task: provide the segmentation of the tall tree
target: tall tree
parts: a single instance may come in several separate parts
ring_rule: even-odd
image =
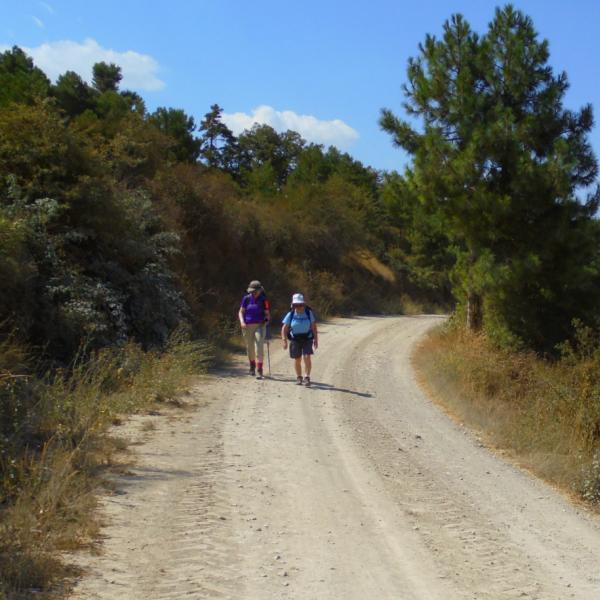
[[[19,102],[30,103],[36,99],[47,97],[50,86],[50,82],[44,73],[38,68],[34,66],[32,59],[25,54],[21,49],[15,46],[10,50],[0,54],[0,107],[12,102]]]
[[[325,156],[322,145],[311,143],[304,148],[298,157],[296,167],[290,175],[289,183],[294,185],[323,183],[332,175],[332,164]]]
[[[195,122],[193,117],[187,115],[183,110],[169,108],[159,107],[150,117],[149,121],[161,131],[172,138],[175,142],[172,151],[176,160],[194,163],[199,158],[202,141],[193,135],[196,128]]]
[[[206,162],[209,167],[219,168],[232,172],[237,171],[237,151],[236,138],[232,132],[222,120],[222,115],[223,109],[217,104],[213,104],[210,111],[206,113],[200,125],[199,129],[201,133],[201,147],[200,154]]]
[[[303,149],[306,143],[304,139],[296,132],[289,130],[280,134],[275,129],[268,125],[255,123],[251,129],[243,132],[238,139],[241,171],[250,172],[256,168],[270,169],[273,174],[275,187],[279,189],[283,186],[288,177],[295,167]]]
[[[90,88],[86,82],[76,73],[72,71],[67,71],[59,77],[52,89],[52,93],[57,99],[59,106],[71,117],[77,116],[86,110],[94,107],[96,92]]]
[[[100,62],[93,65],[93,78],[92,82],[95,89],[101,93],[108,92],[108,91],[117,93],[122,76],[121,67],[120,67],[113,63]]]
[[[428,34],[417,57],[409,60],[405,109],[411,117],[421,119],[421,130],[384,109],[379,124],[392,135],[395,143],[413,155],[412,176],[418,198],[438,213],[457,252],[457,265],[454,272],[455,292],[466,310],[469,327],[478,328],[486,319],[509,338],[519,338],[540,348],[567,334],[569,319],[558,298],[562,294],[571,294],[571,309],[576,310],[581,297],[582,271],[591,266],[590,244],[576,243],[588,230],[588,222],[598,206],[598,191],[580,203],[575,196],[578,188],[592,184],[597,173],[597,163],[587,139],[593,120],[590,105],[575,113],[562,107],[567,84],[565,73],[555,75],[549,63],[548,41],[540,41],[530,19],[509,5],[497,10],[485,36],[477,35],[459,14],[445,23],[442,40]],[[549,265],[559,257],[574,257],[568,273],[556,273]],[[505,299],[512,295],[516,309]]]
[[[449,276],[454,260],[448,238],[444,230],[443,222],[435,211],[431,211],[429,206],[419,201],[416,190],[409,173],[404,177],[395,172],[385,174],[381,189],[381,197],[386,210],[386,224],[396,231],[392,234],[389,230],[384,232],[384,236],[392,247],[390,252],[394,266],[398,271],[407,273],[409,281],[419,289],[425,290],[443,305],[450,305],[452,301]]]
[[[142,116],[146,115],[146,107],[145,102],[141,96],[136,92],[130,90],[126,90],[121,92],[121,96],[126,100],[130,107],[131,111],[132,111]]]

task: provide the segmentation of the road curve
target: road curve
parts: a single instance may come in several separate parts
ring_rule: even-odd
[[[104,536],[102,555],[77,559],[87,572],[77,586],[72,598],[129,599],[229,598],[239,600],[298,599],[502,600],[506,599],[593,600],[600,598],[600,519],[572,506],[551,488],[498,458],[480,445],[472,434],[450,420],[431,403],[415,382],[409,359],[414,342],[440,320],[437,316],[339,319],[321,327],[321,346],[314,359],[313,388],[295,386],[291,363],[276,341],[271,342],[272,378],[260,382],[246,376],[241,361],[201,383],[192,392],[202,406],[180,418],[148,417],[133,419],[127,432],[142,443],[136,448],[137,465],[115,481],[117,492],[103,499]],[[148,419],[156,428],[149,432]]]

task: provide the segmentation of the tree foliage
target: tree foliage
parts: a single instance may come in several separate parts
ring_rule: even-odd
[[[292,290],[303,289],[323,311],[378,310],[407,290],[423,291],[424,299],[436,296],[402,272],[382,279],[374,269],[365,267],[365,253],[384,270],[394,263],[395,241],[389,230],[390,211],[383,200],[381,175],[339,150],[308,143],[295,131],[278,132],[266,125],[256,125],[236,137],[222,120],[222,108],[214,103],[197,128],[194,118],[180,109],[161,107],[148,115],[143,98],[134,92],[120,90],[121,70],[116,64],[97,63],[91,85],[69,70],[52,85],[21,50],[16,48],[0,57],[0,75],[5,83],[0,111],[0,272],[5,283],[0,299],[0,323],[12,323],[21,341],[37,348],[49,361],[67,362],[83,344],[89,350],[134,340],[148,347],[162,347],[172,331],[186,323],[196,334],[213,335],[234,321],[239,296],[248,280],[258,277],[264,280],[276,305],[284,307]]]
[[[25,54],[21,49],[15,46],[10,50],[0,54],[0,108],[12,103],[31,103],[38,99],[46,97],[50,86],[50,82],[44,73],[38,68],[34,66],[32,59]]]
[[[597,191],[581,202],[576,192],[594,183],[598,167],[587,137],[593,123],[591,106],[575,111],[564,109],[563,102],[568,83],[565,73],[555,74],[549,64],[548,42],[540,41],[530,19],[509,5],[497,11],[484,36],[474,33],[464,18],[457,14],[445,23],[442,39],[427,35],[417,57],[410,60],[404,89],[407,115],[422,122],[420,130],[386,110],[382,111],[381,126],[393,136],[394,142],[414,156],[408,181],[413,193],[442,224],[457,256],[452,278],[457,299],[465,308],[473,328],[483,322],[501,338],[547,349],[568,336],[572,317],[591,318],[591,298],[598,298],[597,227],[593,220],[600,196]]]
[[[217,104],[213,104],[209,112],[206,113],[200,125],[200,130],[202,133],[200,140],[201,148],[200,152],[204,160],[209,167],[222,169],[233,173],[239,169],[239,152],[237,146],[237,141],[232,132],[222,120],[222,108]]]
[[[93,67],[93,77],[92,82],[93,86],[99,93],[112,92],[117,92],[122,78],[121,68],[113,63],[98,62]]]
[[[171,150],[175,161],[195,163],[200,155],[202,142],[193,135],[196,128],[195,122],[193,117],[187,115],[184,110],[160,107],[149,118],[150,123],[166,135],[172,138],[175,142]]]
[[[278,190],[284,185],[288,177],[295,167],[298,158],[306,142],[301,137],[297,132],[289,131],[279,134],[271,126],[263,124],[255,124],[251,129],[244,132],[238,137],[239,167],[242,177],[248,179],[250,173],[256,170],[267,172],[271,174],[273,188]]]

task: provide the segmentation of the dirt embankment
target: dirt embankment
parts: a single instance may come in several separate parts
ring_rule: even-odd
[[[245,375],[242,363],[205,381],[194,390],[201,408],[181,418],[147,417],[130,422],[131,435],[148,439],[137,450],[139,461],[133,473],[117,481],[117,493],[103,500],[107,524],[101,556],[81,560],[90,569],[72,597],[112,599],[225,598],[254,600],[279,599],[477,599],[595,600],[600,597],[600,520],[572,506],[550,488],[489,453],[470,433],[453,423],[430,402],[416,384],[409,360],[412,344],[437,321],[437,317],[341,319],[322,327],[321,346],[315,358],[312,389],[295,386],[290,362],[275,340],[271,345],[272,379],[257,382]],[[153,420],[157,429],[143,434],[147,420]]]

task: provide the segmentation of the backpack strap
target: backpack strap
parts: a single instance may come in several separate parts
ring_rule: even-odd
[[[309,320],[309,330],[307,334],[301,334],[306,335],[306,339],[314,339],[314,334],[311,327],[312,319],[312,311],[308,305],[305,305],[305,313]],[[294,316],[294,308],[290,312],[290,323],[288,332],[287,337],[291,340],[296,339],[293,332],[292,327],[293,320]]]
[[[308,339],[312,339],[314,338],[314,334],[312,330],[312,317],[313,319],[312,309],[307,305],[305,305],[305,312],[308,318],[309,322],[309,326]]]

